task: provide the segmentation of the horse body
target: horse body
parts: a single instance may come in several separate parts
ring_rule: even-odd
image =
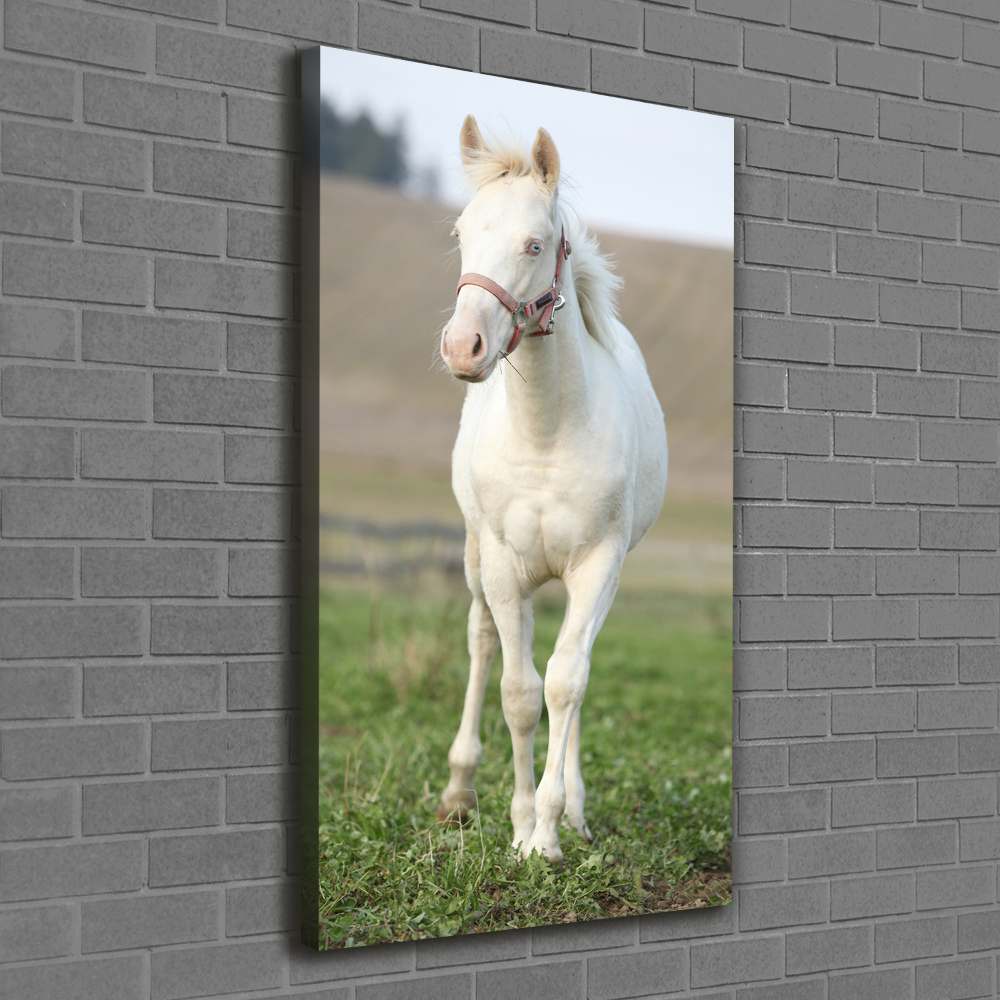
[[[534,849],[551,860],[561,859],[557,826],[563,815],[583,836],[590,836],[583,813],[585,793],[579,765],[579,713],[586,687],[592,645],[612,603],[625,553],[642,538],[659,513],[666,479],[667,453],[663,418],[640,353],[630,334],[610,313],[612,280],[592,241],[559,211],[556,194],[559,159],[547,133],[540,129],[529,169],[509,169],[483,183],[459,220],[463,261],[526,299],[544,291],[558,260],[560,232],[567,232],[578,257],[566,261],[561,284],[565,302],[553,336],[528,335],[517,355],[516,372],[499,362],[512,320],[485,287],[460,287],[455,313],[442,334],[442,355],[453,374],[469,383],[453,457],[453,488],[466,522],[465,568],[473,600],[469,623],[470,677],[461,725],[448,757],[452,776],[443,794],[440,816],[463,815],[476,804],[473,779],[480,755],[479,720],[486,679],[498,645],[503,649],[502,701],[514,748],[513,843],[525,857]],[[552,576],[564,580],[568,597],[566,615],[543,683],[532,663],[532,594]],[[473,175],[488,167],[491,155],[470,116],[462,130],[462,154]],[[549,749],[544,772],[536,792],[533,767],[533,741],[544,695],[550,719]]]

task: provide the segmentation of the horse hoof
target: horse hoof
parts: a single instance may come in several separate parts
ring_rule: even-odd
[[[449,809],[443,803],[438,807],[437,814],[437,818],[441,824],[452,827],[457,827],[464,826],[468,821],[469,815],[468,810],[460,806]]]

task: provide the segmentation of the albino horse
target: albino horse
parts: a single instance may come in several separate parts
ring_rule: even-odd
[[[471,114],[461,128],[460,149],[466,172],[477,191],[455,224],[463,268],[455,309],[441,336],[440,353],[452,375],[469,383],[453,457],[453,488],[466,522],[465,571],[473,599],[468,624],[470,675],[460,727],[448,756],[451,775],[438,808],[441,820],[463,819],[477,804],[473,780],[481,756],[480,715],[490,667],[499,643],[503,651],[502,707],[513,741],[514,787],[511,808],[514,847],[525,858],[533,851],[555,862],[562,859],[557,827],[562,817],[589,841],[580,764],[580,710],[587,684],[592,646],[614,599],[625,554],[643,537],[660,511],[666,483],[667,445],[662,413],[636,342],[616,317],[614,293],[619,284],[593,240],[558,204],[559,158],[550,134],[540,128],[528,159],[521,150],[486,145]],[[532,742],[542,709],[543,683],[532,663],[533,592],[553,576],[563,579],[568,595],[566,614],[543,682],[550,732],[545,771],[535,791]],[[515,373],[499,363],[524,337]],[[552,330],[553,301],[560,292],[565,304]]]

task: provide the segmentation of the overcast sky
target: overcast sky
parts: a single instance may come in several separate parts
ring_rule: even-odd
[[[392,127],[402,119],[409,163],[414,169],[435,168],[441,180],[441,197],[457,206],[466,203],[471,193],[462,175],[458,149],[459,130],[466,114],[474,114],[484,134],[515,135],[529,148],[539,125],[550,131],[560,155],[562,173],[561,194],[590,225],[616,231],[694,243],[731,247],[733,238],[733,119],[648,104],[332,48],[322,48],[321,91],[340,113],[352,114],[365,108],[382,127]]]

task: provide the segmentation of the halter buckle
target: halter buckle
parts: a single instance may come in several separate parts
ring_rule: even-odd
[[[553,307],[553,312],[561,309],[566,303],[565,297],[560,293],[557,298],[555,303]]]

